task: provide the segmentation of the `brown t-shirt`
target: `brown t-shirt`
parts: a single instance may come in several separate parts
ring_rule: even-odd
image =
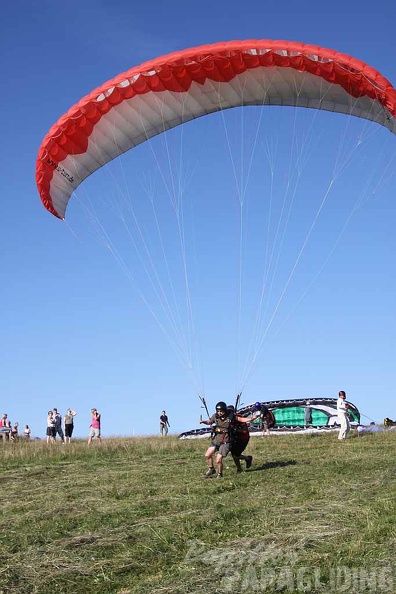
[[[215,445],[219,445],[223,443],[230,443],[230,430],[234,422],[234,415],[232,414],[223,418],[219,416],[216,413],[211,416],[209,420],[211,425],[215,425],[214,431],[214,435],[211,442]]]

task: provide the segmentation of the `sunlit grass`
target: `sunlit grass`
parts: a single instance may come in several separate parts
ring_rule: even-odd
[[[395,591],[379,589],[379,570],[384,567],[386,585],[390,584],[389,570],[396,586],[394,567],[396,500],[395,475],[396,431],[353,438],[340,444],[334,435],[252,438],[249,448],[254,457],[252,471],[237,475],[232,460],[227,458],[223,479],[205,479],[202,475],[205,470],[204,453],[208,440],[179,441],[173,437],[111,439],[87,447],[85,441],[76,441],[69,446],[48,446],[43,442],[0,444],[2,529],[0,539],[0,591],[18,593],[150,593],[290,591],[292,579],[294,591],[327,592],[333,587],[350,586],[337,580],[337,567],[375,572],[377,590],[363,589],[364,581],[359,575],[346,591]],[[298,577],[300,568],[306,568],[310,579],[309,591]],[[280,570],[292,572],[282,585]],[[310,576],[321,574],[321,590]]]

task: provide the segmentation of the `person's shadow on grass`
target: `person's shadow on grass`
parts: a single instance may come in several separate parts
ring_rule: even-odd
[[[295,465],[297,464],[296,460],[280,460],[278,461],[274,461],[265,463],[260,466],[257,466],[253,468],[248,469],[247,472],[261,471],[273,468],[277,468],[284,467],[291,465]]]

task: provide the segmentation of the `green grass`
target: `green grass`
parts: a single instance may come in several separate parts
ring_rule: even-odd
[[[395,552],[396,546],[396,500],[395,475],[396,431],[350,438],[340,443],[335,435],[252,438],[247,451],[254,456],[252,470],[237,476],[231,457],[226,459],[224,479],[204,479],[206,440],[179,441],[174,437],[106,440],[89,448],[82,442],[50,446],[42,442],[0,444],[1,480],[0,593],[52,593],[167,594],[241,592],[396,592]]]

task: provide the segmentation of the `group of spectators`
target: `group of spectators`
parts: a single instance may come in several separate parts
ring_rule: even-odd
[[[62,422],[62,417],[56,408],[48,411],[47,416],[47,423],[46,436],[47,444],[54,443],[58,435],[64,444],[70,444],[74,428],[74,417],[78,414],[72,408],[68,408]]]
[[[70,444],[74,429],[74,417],[78,414],[75,410],[68,408],[63,416],[59,413],[58,409],[55,407],[47,412],[46,440],[47,444],[54,444],[59,436],[61,443]],[[12,424],[5,412],[1,417],[0,422],[0,441],[16,441],[21,435],[19,432],[19,422]],[[101,441],[101,416],[96,408],[91,408],[91,420],[88,437],[88,445],[90,445],[94,439]],[[168,418],[164,410],[160,417],[160,431],[161,435],[167,435],[170,426]],[[31,428],[26,424],[22,435],[24,439],[30,440],[31,436]]]
[[[70,444],[74,428],[74,418],[78,413],[69,407],[63,417],[59,412],[57,408],[48,411],[47,416],[46,439],[47,444],[54,444],[59,436],[61,443]],[[0,441],[15,441],[21,436],[27,440],[31,440],[31,428],[26,424],[22,435],[19,434],[19,422],[12,424],[8,417],[7,412],[1,415],[0,424]],[[89,446],[94,438],[101,442],[101,416],[96,408],[91,408],[91,420],[88,437],[88,444]]]
[[[16,441],[19,437],[19,423],[15,421],[14,425],[8,418],[8,416],[5,412],[1,417],[0,422],[0,440],[5,441]],[[26,439],[30,439],[31,434],[31,430],[29,426],[25,425],[23,436]]]
[[[55,443],[57,435],[64,444],[70,444],[74,428],[74,418],[78,413],[69,407],[62,419],[62,415],[58,412],[57,408],[54,408],[47,413],[47,428],[46,435],[48,444]],[[91,445],[93,439],[98,439],[99,443],[101,440],[101,416],[96,408],[91,408],[91,420],[88,437],[88,445]]]
[[[54,408],[47,413],[46,440],[47,444],[55,443],[58,436],[63,444],[70,444],[74,428],[74,417],[78,414],[75,410],[68,408],[63,416],[59,413],[58,408]],[[0,423],[0,441],[15,441],[22,437],[26,440],[31,440],[31,428],[26,424],[22,435],[19,432],[19,422],[12,424],[6,412],[1,416]],[[88,438],[88,445],[94,438],[101,442],[100,431],[100,425],[101,415],[94,407],[91,411],[91,421]]]

